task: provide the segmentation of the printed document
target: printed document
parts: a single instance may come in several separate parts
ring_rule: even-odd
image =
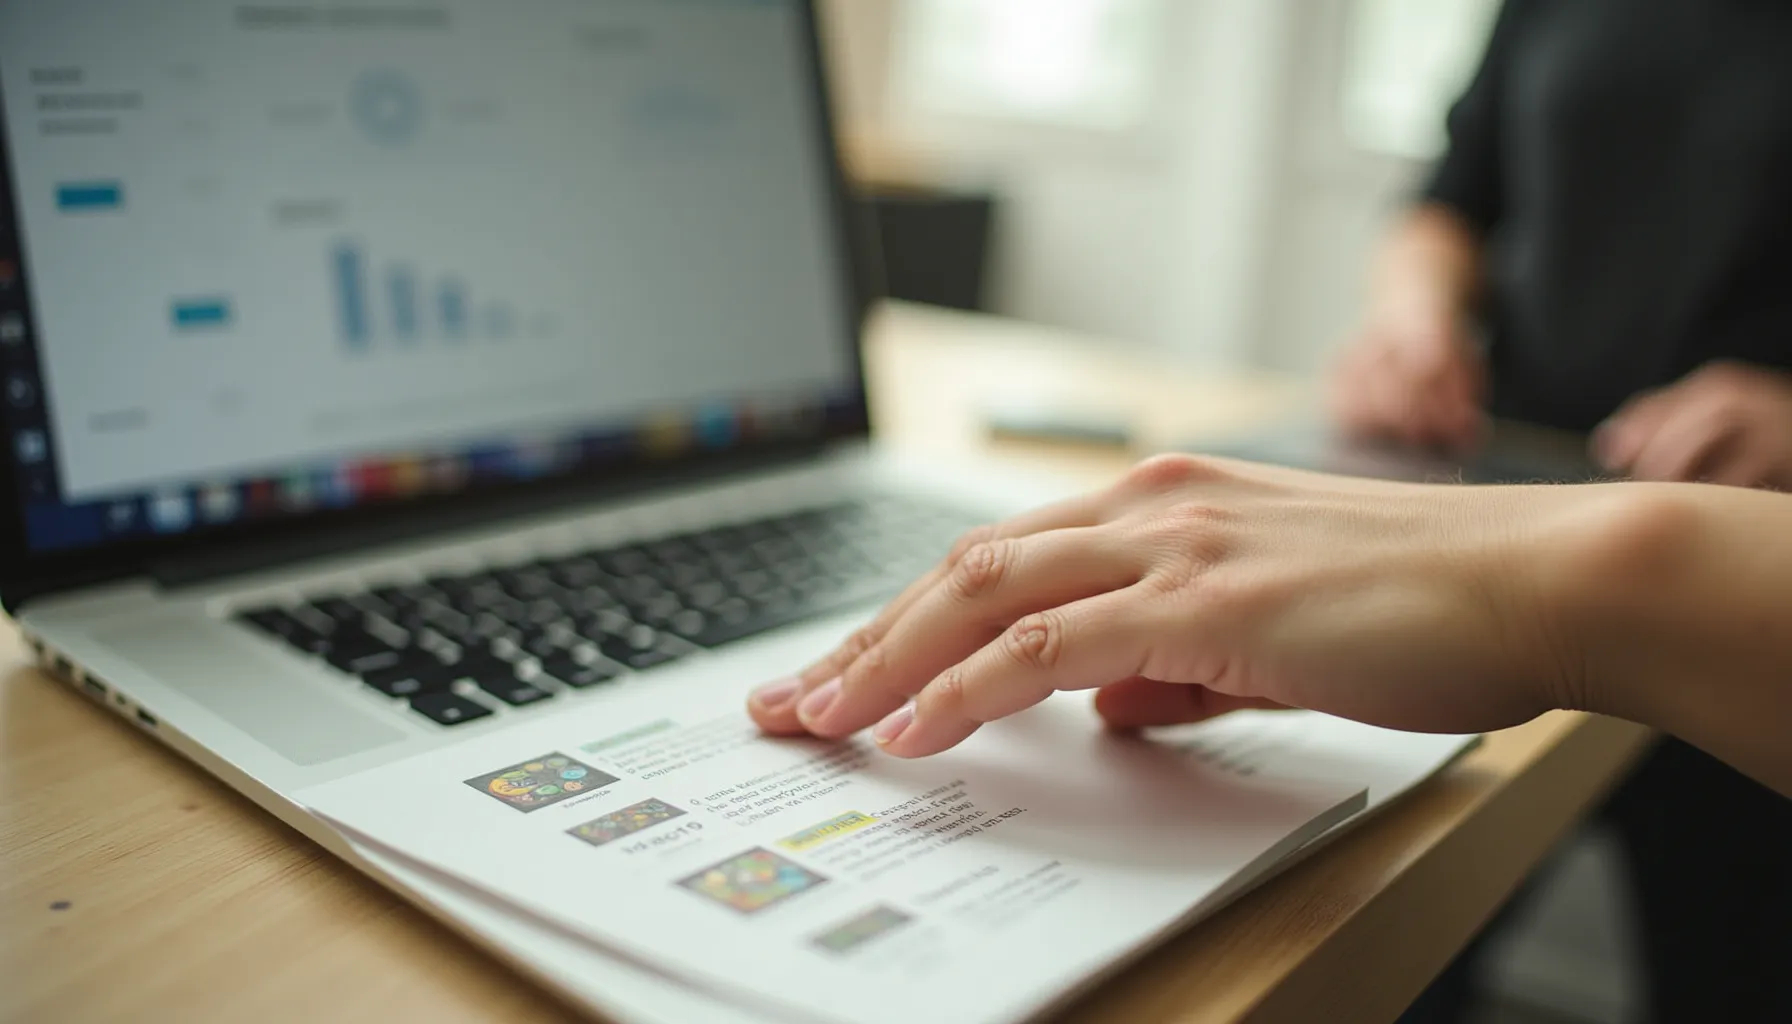
[[[560,937],[763,1018],[814,1021],[1013,1021],[1036,1015],[1112,970],[1365,806],[1367,784],[1315,761],[1303,771],[1296,756],[1271,766],[1238,741],[1229,757],[1212,744],[1116,737],[1095,726],[1085,700],[1065,696],[986,729],[954,752],[914,762],[890,758],[862,738],[840,743],[767,739],[745,718],[736,695],[669,713],[665,695],[646,689],[573,712],[529,722],[303,792],[300,800],[368,852],[443,889],[464,889]]]
[[[621,1024],[768,1024],[781,1018],[691,987],[656,967],[626,960],[572,934],[520,912],[505,902],[404,861],[391,852],[356,844],[352,852],[372,868],[495,948],[569,999]],[[1322,773],[1368,786],[1368,807],[1260,875],[1239,875],[1230,894],[1223,893],[1190,918],[1216,910],[1223,900],[1254,886],[1369,817],[1445,767],[1477,743],[1478,737],[1414,734],[1385,730],[1311,712],[1240,712],[1204,724],[1154,731],[1153,738],[1236,772]],[[1084,717],[1088,728],[1098,728],[1092,710]],[[1086,695],[1067,695],[1060,700],[1086,699]]]

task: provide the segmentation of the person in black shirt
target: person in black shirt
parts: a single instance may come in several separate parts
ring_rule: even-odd
[[[1471,444],[1483,412],[1582,432],[1600,428],[1598,453],[1611,468],[1649,477],[1792,486],[1792,306],[1792,4],[1771,0],[1507,0],[1477,76],[1450,114],[1450,144],[1424,191],[1424,201],[1393,236],[1381,261],[1366,326],[1337,378],[1337,417],[1350,429],[1431,444]]]
[[[1448,149],[1377,262],[1365,324],[1334,375],[1334,417],[1348,431],[1430,447],[1471,448],[1491,415],[1590,434],[1593,455],[1616,475],[1792,489],[1792,2],[1770,0],[1506,0],[1477,75],[1450,113]],[[1792,1021],[1792,828],[1792,805],[1679,741],[1664,741],[1603,810],[1624,846],[1640,913],[1649,1007],[1655,1020]],[[1461,1012],[1477,945],[1410,1012],[1410,1019],[1451,1019]]]

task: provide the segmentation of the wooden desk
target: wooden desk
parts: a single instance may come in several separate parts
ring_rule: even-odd
[[[577,1015],[120,720],[29,668],[9,629],[0,648],[0,1020],[75,1024],[90,1021],[345,1021],[524,1022],[573,1020]],[[1094,993],[1067,1016],[1071,1021],[1386,1021],[1410,1001],[1646,744],[1643,729],[1562,713],[1497,736],[1446,775],[1325,852],[1224,911]],[[1300,391],[1275,382],[1219,382],[1016,325],[895,308],[880,323],[869,351],[880,423],[897,443],[950,452],[982,445],[975,409],[980,396],[1019,386],[1078,392],[1085,401],[1131,412],[1147,440],[1231,429],[1277,415]],[[1123,452],[1056,454],[1095,480],[1130,462]]]

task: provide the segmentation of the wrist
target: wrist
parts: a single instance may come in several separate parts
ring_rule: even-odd
[[[1788,795],[1792,795],[1792,760],[1785,741],[1792,713],[1792,539],[1783,526],[1792,507],[1788,497],[1734,487],[1687,485],[1613,485],[1609,505],[1563,535],[1580,539],[1566,548],[1552,584],[1563,633],[1577,636],[1582,687],[1567,704],[1647,724],[1689,742]]]
[[[1557,518],[1542,552],[1543,607],[1548,609],[1566,659],[1559,706],[1601,713],[1649,725],[1701,745],[1712,737],[1735,733],[1739,721],[1781,736],[1792,712],[1792,576],[1792,541],[1782,526],[1792,508],[1785,496],[1733,487],[1675,484],[1619,484],[1561,490],[1569,510]]]
[[[1620,484],[1546,489],[1562,506],[1546,518],[1541,542],[1536,544],[1533,577],[1543,653],[1542,665],[1548,702],[1556,708],[1590,711],[1664,728],[1673,717],[1674,689],[1689,657],[1689,602],[1702,588],[1709,568],[1700,564],[1710,514],[1697,489],[1674,485]]]
[[[1441,289],[1407,282],[1397,287],[1386,288],[1372,302],[1367,319],[1373,331],[1381,335],[1446,344],[1463,335],[1468,316],[1466,307]]]
[[[1474,312],[1478,296],[1481,261],[1480,243],[1455,215],[1441,208],[1428,207],[1415,212],[1391,237],[1378,262],[1371,298],[1371,319],[1407,326],[1424,325],[1455,334]]]

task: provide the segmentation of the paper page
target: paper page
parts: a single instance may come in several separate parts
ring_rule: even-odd
[[[722,998],[796,1020],[1020,1020],[1165,932],[1244,869],[1281,856],[1362,807],[1362,786],[1315,773],[1249,778],[1160,743],[1112,737],[1091,726],[1085,704],[1057,699],[988,729],[949,755],[909,763],[889,758],[862,740],[839,744],[763,739],[739,710],[738,696],[685,702],[688,713],[667,715],[667,701],[647,692],[519,726],[299,794],[302,802],[367,845],[386,848],[510,900],[523,912],[583,934],[612,952],[670,970]]]
[[[556,929],[500,901],[369,847],[356,847],[357,856],[517,960],[569,998],[625,1024],[677,1024],[697,1020],[719,1024],[767,1024],[774,1019],[681,984],[660,973],[620,960],[590,942]],[[1237,770],[1286,771],[1285,763],[1301,771],[1315,765],[1368,788],[1368,807],[1257,877],[1241,876],[1233,890],[1218,893],[1204,910],[1210,912],[1354,826],[1449,764],[1477,743],[1479,738],[1394,732],[1309,712],[1242,712],[1196,726],[1157,731],[1156,741],[1198,748],[1206,757],[1230,757]],[[1084,728],[1099,728],[1091,710]]]

